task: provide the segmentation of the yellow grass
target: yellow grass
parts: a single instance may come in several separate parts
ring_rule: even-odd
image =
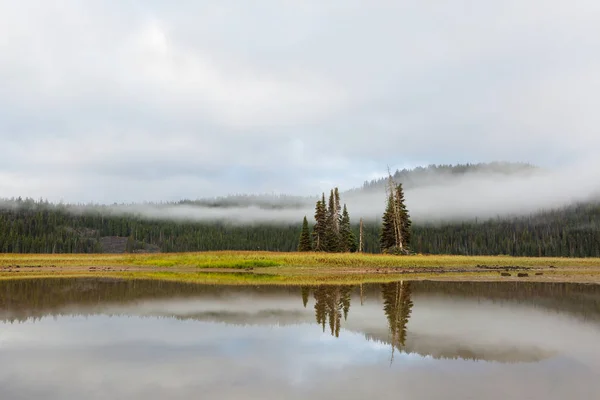
[[[236,269],[253,267],[260,268],[277,266],[320,267],[336,268],[353,267],[404,267],[408,268],[427,267],[473,267],[478,265],[543,267],[552,265],[557,267],[578,266],[600,267],[600,258],[545,258],[498,256],[417,255],[405,256],[347,253],[339,254],[317,253],[299,253],[236,251],[216,252],[138,254],[27,254],[0,254],[0,267],[15,265],[26,266],[75,266],[79,267],[100,266],[146,266],[165,267],[232,268]]]
[[[600,258],[539,258],[496,256],[471,256],[423,255],[405,256],[358,254],[295,253],[220,251],[195,253],[121,254],[116,255],[98,254],[62,254],[58,255],[18,254],[0,254],[0,279],[8,279],[33,277],[100,276],[114,277],[175,280],[208,283],[256,283],[279,284],[381,282],[402,279],[457,279],[464,280],[487,279],[514,279],[514,277],[500,278],[499,271],[488,271],[477,266],[506,266],[532,268],[543,272],[543,276],[529,277],[538,280],[600,282]],[[232,274],[236,271],[244,271],[244,274]]]

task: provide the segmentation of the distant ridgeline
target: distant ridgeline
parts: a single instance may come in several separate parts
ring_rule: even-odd
[[[430,165],[426,167],[417,167],[413,169],[407,169],[397,170],[392,176],[395,181],[402,183],[404,190],[408,189],[444,183],[450,177],[476,173],[507,175],[531,173],[540,170],[536,166],[526,163],[491,162],[491,163],[462,164],[452,165]],[[381,189],[387,185],[387,177],[364,182],[361,188],[348,190],[349,193],[363,191],[370,191]]]
[[[90,206],[54,204],[43,201],[13,199],[0,202],[0,253],[15,253],[171,252],[221,250],[250,250],[297,251],[301,229],[301,220],[296,223],[262,224],[235,224],[228,222],[189,222],[149,218],[131,213],[118,214],[110,212],[111,206]],[[600,257],[600,203],[586,203],[522,217],[459,222],[434,225],[425,225],[414,222],[410,230],[410,251],[417,253],[441,254],[492,255]],[[306,204],[314,205],[316,198],[284,196],[232,196],[218,199],[191,201],[163,204],[172,206],[191,205],[215,208],[254,206],[263,209],[282,209],[305,208]],[[459,174],[469,171],[498,171],[503,172],[535,170],[531,165],[494,163],[462,166],[434,166],[407,171],[397,171],[393,177],[407,188],[417,184],[417,177],[436,176],[431,171]],[[362,250],[372,253],[380,252],[381,221],[364,221]],[[380,189],[386,184],[386,180],[367,182],[361,190]],[[352,237],[359,238],[358,218],[354,218],[351,225]]]

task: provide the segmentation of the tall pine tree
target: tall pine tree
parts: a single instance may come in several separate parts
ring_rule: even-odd
[[[327,251],[326,246],[326,240],[325,240],[327,229],[327,210],[326,206],[324,192],[321,200],[317,201],[315,209],[315,224],[313,228],[314,250],[317,251]]]
[[[308,225],[308,221],[305,215],[303,222],[298,248],[298,252],[307,252],[312,251],[312,242]]]
[[[380,237],[380,248],[383,253],[387,252],[396,246],[396,235],[394,225],[394,197],[391,192],[388,197],[386,208],[382,218],[382,227]]]
[[[327,252],[338,252],[342,251],[342,249],[339,231],[339,219],[337,209],[336,198],[333,188],[330,192],[330,194],[327,212],[326,230],[325,237],[325,247]]]
[[[410,250],[411,236],[411,227],[412,223],[406,206],[402,184],[398,184],[396,188],[396,198],[397,206],[399,210],[400,220],[400,229],[402,237],[402,242],[404,250],[407,252]]]
[[[356,238],[351,228],[350,219],[349,214],[347,210],[346,204],[344,204],[343,209],[340,225],[340,231],[341,243],[343,247],[343,252],[357,252],[357,247]]]
[[[387,204],[382,220],[382,226],[380,238],[380,246],[383,253],[406,254],[409,252],[409,247],[411,236],[410,228],[411,224],[410,218],[405,203],[403,189],[401,184],[395,184],[390,174],[389,181],[389,192]]]

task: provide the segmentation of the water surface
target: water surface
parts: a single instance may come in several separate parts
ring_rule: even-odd
[[[392,397],[410,399],[600,399],[600,286],[592,285],[537,283],[481,283],[401,282],[379,285],[300,287],[239,287],[207,286],[155,281],[127,281],[92,279],[49,279],[0,282],[0,399],[189,399],[204,398],[227,399],[251,398],[264,399],[376,399]]]

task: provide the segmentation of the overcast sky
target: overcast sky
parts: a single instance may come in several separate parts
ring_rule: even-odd
[[[595,157],[600,147],[600,4],[597,0],[365,1],[348,0],[180,1],[139,0],[99,1],[0,0],[0,197],[31,196],[53,200],[111,202],[192,198],[248,192],[263,193],[315,194],[335,184],[346,190],[385,172],[387,165],[400,168],[427,164],[502,160],[531,162],[545,167],[572,166]]]

